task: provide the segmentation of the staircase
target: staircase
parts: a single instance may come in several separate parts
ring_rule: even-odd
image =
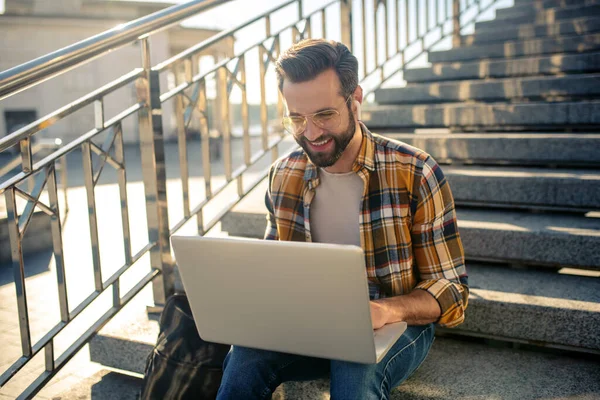
[[[376,90],[374,104],[363,109],[363,120],[372,131],[426,150],[442,165],[455,197],[460,231],[466,254],[471,294],[465,323],[451,330],[437,329],[438,337],[428,358],[417,373],[393,393],[393,399],[501,398],[506,399],[555,398],[600,399],[600,192],[600,0],[515,0],[514,7],[498,10],[496,20],[476,23],[475,34],[462,37],[462,47],[428,53],[432,67],[406,70],[407,87]],[[133,324],[131,318],[112,321],[91,343],[91,359],[112,367],[141,372],[158,330],[156,323],[140,313]],[[265,226],[264,193],[267,187],[265,181],[222,220],[222,229],[232,236],[262,237]],[[313,382],[284,384],[274,398],[326,398],[327,380]]]

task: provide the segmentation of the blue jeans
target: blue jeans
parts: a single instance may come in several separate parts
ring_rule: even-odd
[[[332,400],[343,399],[388,399],[391,389],[399,385],[411,375],[425,359],[434,339],[434,325],[430,324],[422,326],[410,326],[378,364],[363,364],[294,355],[234,346],[228,354],[224,363],[224,374],[217,396],[217,400],[234,399],[268,399],[275,390],[282,382],[311,380],[331,376],[330,392]]]

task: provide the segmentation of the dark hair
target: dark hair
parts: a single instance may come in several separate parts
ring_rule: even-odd
[[[318,39],[306,39],[297,43],[280,55],[275,65],[277,75],[279,90],[282,91],[285,78],[294,84],[311,80],[321,73],[329,69],[334,69],[340,81],[341,91],[340,95],[346,98],[354,92],[358,84],[358,62],[356,58],[344,44],[332,40]]]

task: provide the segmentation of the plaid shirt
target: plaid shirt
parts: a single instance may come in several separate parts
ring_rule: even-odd
[[[440,326],[453,327],[463,322],[469,291],[462,244],[459,235],[453,198],[449,185],[438,164],[425,152],[401,142],[388,139],[372,133],[361,123],[363,140],[352,170],[365,182],[359,219],[361,246],[364,251],[371,299],[407,294],[416,288],[428,291],[439,303],[442,315],[437,322]],[[311,241],[310,206],[319,183],[318,168],[312,164],[303,150],[298,150],[274,163],[269,172],[269,187],[265,200],[268,211],[265,240]]]

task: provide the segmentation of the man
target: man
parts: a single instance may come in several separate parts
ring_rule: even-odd
[[[329,375],[331,379],[331,395],[333,399],[388,399],[390,390],[408,378],[425,359],[434,338],[434,323],[450,328],[463,322],[468,295],[467,277],[451,191],[437,163],[426,153],[413,147],[372,134],[359,120],[362,89],[358,84],[358,62],[344,44],[323,40],[305,40],[295,45],[280,56],[276,66],[279,86],[287,108],[284,126],[303,149],[277,161],[271,168],[266,203],[269,213],[265,239],[322,242],[360,245],[364,249],[369,283],[373,329],[398,321],[406,321],[410,326],[379,364],[370,365],[306,357],[234,346],[226,358],[218,399],[267,399],[281,382],[296,380],[309,380]]]

